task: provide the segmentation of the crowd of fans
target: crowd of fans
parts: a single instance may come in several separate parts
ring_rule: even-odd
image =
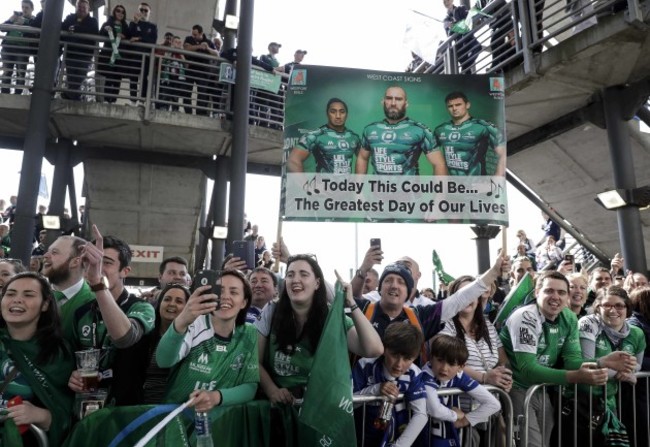
[[[223,50],[223,43],[217,32],[208,37],[200,24],[194,25],[187,36],[174,35],[170,32],[165,33],[162,42],[158,42],[158,28],[152,19],[154,12],[152,6],[144,2],[140,3],[133,15],[121,4],[114,6],[106,21],[100,26],[98,20],[90,14],[89,0],[78,0],[75,12],[66,16],[61,25],[63,49],[60,67],[61,76],[66,80],[61,98],[82,101],[92,80],[96,93],[95,100],[115,103],[122,95],[120,87],[124,80],[130,85],[127,104],[140,105],[149,92],[149,84],[154,83],[154,106],[160,110],[180,111],[202,115],[222,116],[227,107],[223,86],[220,82],[219,64],[225,60],[236,63],[236,49]],[[40,31],[9,30],[2,41],[2,93],[22,94],[30,58],[36,63],[37,43],[24,40],[38,38]],[[276,57],[281,45],[273,41],[268,47],[269,53],[253,59],[253,64],[270,72],[289,73],[294,65],[301,63],[308,51],[297,49],[292,62],[281,65]],[[42,11],[35,15],[33,1],[21,1],[22,11],[16,11],[4,24],[40,28],[42,24]],[[139,43],[157,45],[153,80],[149,78],[150,48]],[[266,93],[260,92],[260,113],[269,113],[264,105]],[[95,40],[89,39],[87,35],[103,36],[105,40],[99,43]],[[91,69],[95,69],[94,76],[89,76]]]
[[[63,234],[47,247],[42,239],[34,247],[42,252],[42,265],[35,269],[5,255],[0,260],[0,331],[3,380],[11,382],[2,397],[3,404],[20,395],[23,403],[9,407],[7,415],[16,425],[33,424],[47,432],[51,446],[58,446],[78,421],[93,413],[84,403],[91,398],[107,407],[192,401],[197,412],[266,398],[276,406],[291,406],[302,400],[333,293],[314,255],[292,254],[282,240],[268,249],[257,225],[248,225],[244,238],[254,241],[258,267],[247,269],[245,260],[228,255],[221,269],[219,294],[209,285],[194,284],[184,257],[168,257],[159,265],[159,286],[136,298],[123,284],[130,271],[131,251],[127,243],[116,236],[104,236],[93,226],[93,241]],[[406,255],[377,269],[385,261],[380,246],[370,247],[350,284],[341,280],[345,294],[347,344],[353,362],[352,379],[355,396],[376,396],[392,402],[402,393],[407,405],[396,404],[385,425],[377,424],[383,410],[381,400],[355,412],[356,436],[367,445],[459,445],[471,439],[476,445],[503,445],[505,433],[500,403],[483,385],[498,387],[510,396],[515,417],[525,414],[524,401],[528,388],[539,383],[564,384],[564,411],[555,411],[551,392],[535,394],[528,412],[528,445],[548,446],[559,415],[570,419],[572,404],[580,421],[589,413],[588,385],[594,386],[592,413],[607,408],[622,415],[625,425],[644,420],[647,408],[638,405],[634,414],[617,407],[617,392],[635,396],[636,371],[648,369],[647,349],[650,333],[650,290],[645,272],[620,274],[625,262],[617,253],[610,265],[579,273],[572,258],[551,259],[540,269],[535,246],[523,230],[518,230],[515,256],[499,256],[492,267],[478,278],[463,275],[438,290],[419,288],[422,277],[418,262]],[[96,348],[102,352],[96,387],[89,385],[75,366],[73,352]],[[528,279],[535,280],[531,300],[522,302],[505,320],[497,317],[506,295]],[[293,435],[274,422],[272,437],[277,446]],[[3,228],[11,228],[16,199],[12,197],[9,207],[2,210]],[[545,214],[545,238],[538,245],[546,251],[550,234],[562,239]],[[287,265],[284,279],[269,269],[267,255]],[[577,426],[580,436],[603,436],[586,422]],[[571,445],[573,425],[565,419],[561,437]],[[439,390],[459,388],[465,393],[455,397],[439,397]],[[465,441],[458,438],[464,427]],[[31,433],[21,435],[27,443]],[[8,376],[14,367],[19,374]]]

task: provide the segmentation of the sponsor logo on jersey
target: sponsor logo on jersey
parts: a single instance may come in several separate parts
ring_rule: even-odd
[[[89,325],[84,325],[82,328],[82,335],[85,337],[89,336],[91,329]]]
[[[550,360],[550,356],[548,355],[540,355],[538,358],[538,363],[541,365],[545,366],[549,366]]]
[[[528,328],[524,327],[520,327],[519,330],[519,340],[520,344],[528,345],[531,346],[535,346],[535,339],[534,334],[531,334]]]
[[[244,359],[245,357],[243,353],[238,355],[230,365],[230,368],[236,371],[238,371],[242,369],[244,365]]]
[[[384,131],[381,136],[382,141],[385,143],[391,143],[395,141],[397,137],[397,136],[396,132],[392,131]]]
[[[206,365],[209,363],[209,358],[207,353],[203,353],[201,354],[200,354],[197,360],[197,364],[198,363]]]

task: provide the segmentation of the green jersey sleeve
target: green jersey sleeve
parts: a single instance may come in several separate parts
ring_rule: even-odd
[[[155,311],[152,305],[145,301],[139,301],[130,306],[126,316],[130,319],[133,319],[141,323],[143,327],[145,334],[149,333],[154,328],[155,322]]]

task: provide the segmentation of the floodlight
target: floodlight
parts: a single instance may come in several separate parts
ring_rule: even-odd
[[[626,190],[621,189],[617,190],[612,190],[604,192],[597,194],[595,201],[606,209],[611,210],[623,207],[627,205],[627,201],[625,197]]]
[[[626,206],[633,206],[644,209],[650,206],[650,185],[632,189],[619,189],[607,191],[596,195],[595,201],[600,205],[609,210],[617,209]]]

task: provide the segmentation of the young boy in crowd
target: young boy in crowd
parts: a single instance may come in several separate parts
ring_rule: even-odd
[[[392,323],[386,330],[383,341],[384,347],[384,355],[375,359],[364,358],[359,360],[353,370],[354,395],[379,396],[394,400],[399,394],[404,393],[404,401],[396,402],[390,419],[385,430],[373,423],[379,418],[383,400],[378,404],[368,404],[363,422],[363,411],[356,411],[355,418],[357,429],[357,438],[360,446],[363,438],[366,446],[406,446],[411,446],[427,423],[424,383],[420,380],[421,370],[412,362],[419,356],[424,336],[418,327],[405,323]],[[443,417],[455,418],[455,413],[439,404]],[[409,421],[408,408],[412,413]]]
[[[499,411],[501,407],[499,401],[481,385],[462,371],[469,355],[466,345],[461,339],[447,335],[439,334],[432,339],[430,347],[431,356],[430,361],[422,369],[421,379],[425,386],[427,409],[428,414],[438,420],[433,421],[430,432],[426,433],[427,445],[434,447],[460,447],[458,429],[469,426],[474,426],[478,423],[486,422],[491,415]],[[438,397],[436,390],[445,388],[459,388],[469,395],[473,400],[473,411],[466,413],[461,413],[457,396]],[[441,401],[446,406],[454,409],[458,415],[458,419],[452,422],[435,416],[436,407]]]

